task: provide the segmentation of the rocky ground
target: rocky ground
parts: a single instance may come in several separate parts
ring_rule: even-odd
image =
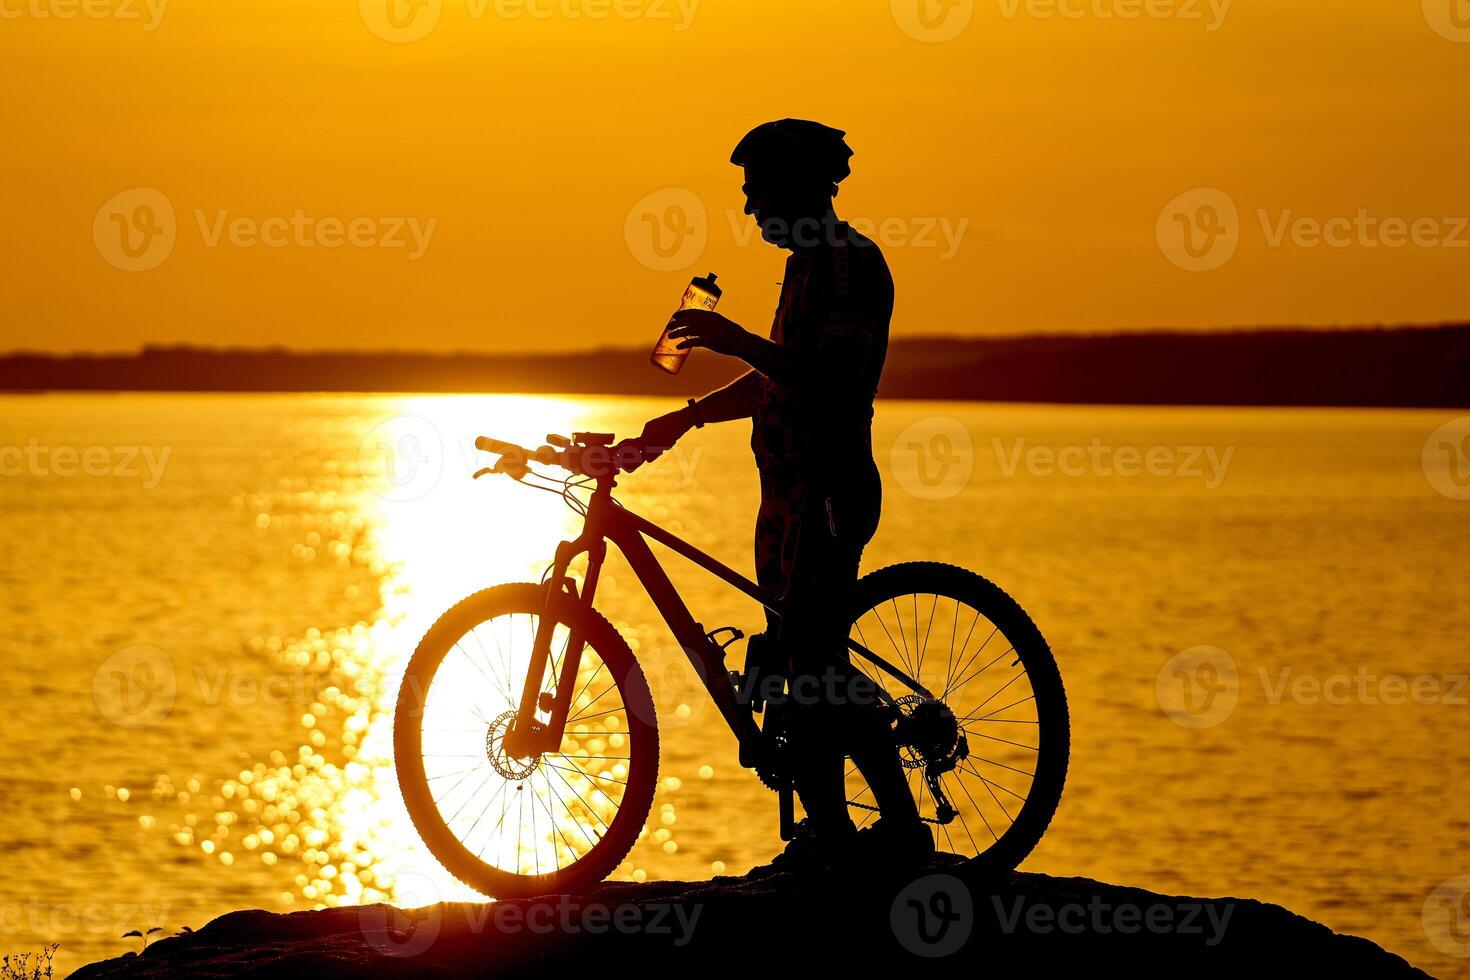
[[[89,965],[72,976],[89,980],[108,978],[308,976],[314,978],[515,977],[548,970],[593,977],[678,968],[777,974],[894,966],[1042,971],[1039,975],[1212,976],[1284,975],[1288,973],[1425,976],[1402,959],[1363,938],[1342,935],[1280,907],[1248,899],[1178,897],[1092,881],[1022,873],[987,879],[961,865],[938,860],[932,867],[896,874],[802,882],[789,877],[723,877],[701,882],[611,883],[585,895],[482,904],[448,904],[407,911],[381,905],[280,914],[245,910],[221,916],[193,933],[155,941],[146,951]]]

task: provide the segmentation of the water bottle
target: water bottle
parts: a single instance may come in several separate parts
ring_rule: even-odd
[[[660,369],[672,375],[681,371],[690,353],[689,349],[678,349],[679,338],[670,338],[669,331],[673,325],[672,320],[667,324],[650,356],[651,362]],[[685,293],[677,313],[690,309],[715,310],[722,293],[713,272],[706,277],[693,279]]]

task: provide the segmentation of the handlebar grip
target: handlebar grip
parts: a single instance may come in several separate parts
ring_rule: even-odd
[[[525,451],[520,446],[482,436],[475,440],[476,447],[483,451],[495,453],[501,455],[524,455]]]

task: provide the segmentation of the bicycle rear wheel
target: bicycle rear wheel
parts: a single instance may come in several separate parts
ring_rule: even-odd
[[[585,641],[564,737],[558,751],[523,760],[506,755],[502,739],[517,711],[538,625],[547,608],[544,586],[522,583],[498,586],[473,595],[450,609],[430,628],[413,655],[400,690],[394,721],[395,764],[408,812],[429,850],[456,877],[490,897],[509,898],[570,891],[597,883],[617,868],[646,824],[657,782],[658,740],[655,712],[644,675],[624,640],[602,616],[565,596],[554,597],[548,612],[554,618],[549,689],[559,676],[573,628]]]
[[[981,861],[989,870],[1010,871],[1037,845],[1059,805],[1068,763],[1070,731],[1064,688],[1051,651],[1036,626],[1014,600],[987,579],[958,567],[936,563],[907,563],[878,570],[859,580],[850,637],[915,680],[933,695],[932,700],[854,652],[852,662],[885,689],[903,710],[908,731],[917,735],[899,749],[920,814],[933,829],[937,848]],[[877,815],[868,785],[849,759],[847,779],[850,812],[861,827]],[[934,774],[943,797],[954,814],[947,822],[926,773],[941,758]]]

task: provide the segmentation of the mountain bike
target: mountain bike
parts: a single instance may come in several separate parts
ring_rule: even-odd
[[[481,436],[475,446],[500,458],[474,477],[498,474],[559,494],[584,519],[580,536],[560,543],[543,581],[501,585],[473,594],[445,612],[423,637],[406,668],[394,715],[394,747],[399,784],[411,819],[431,852],[456,877],[489,896],[507,898],[574,891],[593,885],[618,869],[648,822],[657,783],[660,735],[649,683],[627,642],[593,604],[609,541],[620,550],[693,666],[709,697],[738,741],[741,762],[778,794],[781,837],[792,837],[795,807],[786,758],[791,736],[773,698],[791,678],[763,635],[750,636],[742,671],[726,664],[727,649],[745,635],[733,625],[708,630],[693,617],[649,546],[656,541],[781,616],[782,600],[685,541],[619,504],[611,494],[625,466],[607,433],[575,433],[534,450]],[[882,702],[921,816],[932,828],[937,847],[997,870],[1011,870],[1035,848],[1058,806],[1069,761],[1069,718],[1062,681],[1047,643],[1020,605],[984,577],[952,565],[912,561],[862,576],[852,596],[848,654]],[[847,789],[852,816],[861,827],[876,816],[871,790],[848,759]],[[568,475],[557,480],[531,465],[558,467]],[[586,566],[579,578],[568,567],[585,554]]]

